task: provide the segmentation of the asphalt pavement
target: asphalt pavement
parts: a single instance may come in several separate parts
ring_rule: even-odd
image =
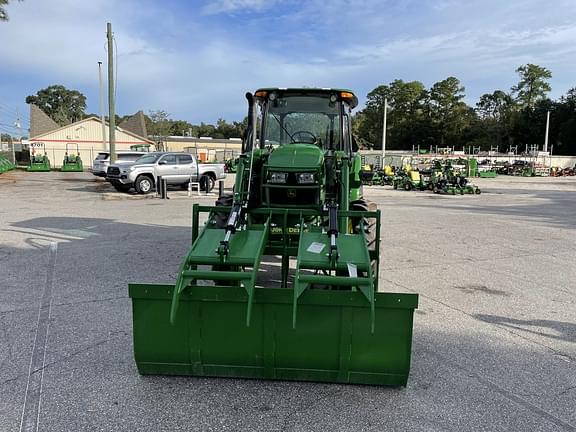
[[[396,191],[389,187],[365,187],[365,195],[383,211],[381,290],[420,293],[420,304],[415,316],[411,374],[406,388],[209,378],[139,376],[133,360],[131,309],[128,282],[173,282],[179,265],[190,244],[191,203],[212,203],[217,196],[200,196],[175,189],[169,192],[170,200],[119,193],[89,173],[27,173],[19,171],[0,174],[0,431],[38,430],[46,431],[576,431],[576,178],[503,177],[474,181],[483,190],[481,195],[450,196],[421,192]]]

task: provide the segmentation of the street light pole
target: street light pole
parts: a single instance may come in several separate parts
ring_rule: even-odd
[[[543,151],[546,152],[548,151],[548,145],[549,131],[550,115],[550,111],[547,111],[547,117],[545,133],[545,138],[544,147]]]

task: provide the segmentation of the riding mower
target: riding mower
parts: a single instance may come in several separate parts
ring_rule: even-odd
[[[44,143],[33,143],[34,147],[31,147],[30,158],[29,164],[26,170],[30,172],[50,172],[50,161],[47,155]],[[35,148],[41,148],[43,154],[36,154]]]
[[[382,173],[383,181],[382,180],[383,185],[393,185],[393,181],[395,174],[395,168],[389,165],[385,165]]]
[[[361,180],[363,185],[369,185],[367,186],[378,185],[384,185],[385,181],[384,173],[380,169],[376,169],[371,165],[367,164],[362,166],[360,173]]]
[[[361,168],[360,174],[362,185],[367,185],[369,186],[373,185],[374,170],[373,169],[372,165],[368,164],[364,164]]]
[[[402,170],[398,171],[393,180],[393,188],[396,189],[400,188],[407,191],[414,190],[424,190],[428,188],[428,183],[423,180],[423,177],[419,171],[414,169],[409,165],[405,165]]]
[[[61,169],[62,172],[83,172],[83,166],[82,161],[80,157],[79,148],[78,144],[66,143],[65,155]],[[74,145],[76,146],[76,153],[74,154],[69,151],[69,147]]]
[[[292,380],[403,386],[407,381],[410,365],[413,313],[418,303],[418,294],[379,292],[380,213],[363,200],[360,175],[361,160],[353,144],[350,125],[351,111],[357,104],[357,97],[349,90],[265,88],[246,94],[248,105],[248,124],[239,158],[233,194],[219,196],[215,206],[192,205],[192,245],[179,270],[175,284],[130,283],[128,292],[132,300],[135,359],[139,373]]]
[[[450,162],[448,160],[443,167],[442,175],[435,178],[431,182],[433,186],[432,189],[435,193],[443,193],[452,195],[461,194],[459,195],[468,194],[480,194],[481,190],[476,186],[468,182],[467,178],[460,172],[453,169]]]

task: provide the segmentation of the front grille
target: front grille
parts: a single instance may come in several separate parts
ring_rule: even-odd
[[[271,185],[266,185],[265,196],[265,201],[267,205],[277,207],[288,206],[286,207],[319,205],[320,193],[320,189],[318,185],[305,187],[293,185],[283,185],[280,187],[275,187]]]
[[[109,175],[116,176],[120,174],[120,169],[117,167],[109,167],[107,170],[107,175]]]

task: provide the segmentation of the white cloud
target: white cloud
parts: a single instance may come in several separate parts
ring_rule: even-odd
[[[228,13],[240,11],[242,12],[253,11],[260,11],[271,8],[277,1],[271,0],[210,0],[206,4],[202,9],[204,14],[209,15],[223,13]]]

